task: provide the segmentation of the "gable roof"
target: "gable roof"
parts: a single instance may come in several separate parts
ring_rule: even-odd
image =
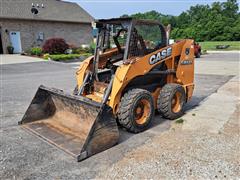
[[[15,19],[31,20],[48,21],[74,22],[79,23],[90,23],[94,21],[93,17],[89,14],[82,8],[76,3],[62,1],[60,0],[0,0],[0,18]],[[39,12],[38,14],[34,15],[31,13],[32,3],[34,4],[35,8],[37,8]],[[39,7],[36,7],[38,3]]]

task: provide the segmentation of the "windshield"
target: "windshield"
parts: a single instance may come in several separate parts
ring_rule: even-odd
[[[104,52],[113,48],[118,48],[119,52],[121,52],[123,55],[125,49],[128,32],[128,25],[124,23],[119,23],[121,24],[104,24],[102,28],[100,28],[99,34],[99,38],[97,43],[100,48],[100,50]]]
[[[104,53],[105,52],[113,48],[117,48],[120,54],[124,54],[124,58],[127,59],[134,57],[144,56],[166,46],[166,33],[163,26],[157,23],[151,23],[139,21],[134,22],[130,28],[131,21],[115,21],[113,22],[105,22],[100,24],[99,33],[99,37],[97,42],[100,52]],[[126,41],[129,35],[129,42]],[[131,29],[131,33],[127,32]],[[129,52],[125,52],[126,49]]]
[[[162,29],[162,27],[157,24],[144,24],[140,23],[142,24],[136,24],[133,29],[132,32],[131,39],[129,47],[129,53],[128,58],[130,58],[136,56],[143,56],[150,53],[155,51],[167,45],[164,37],[165,35],[166,37],[164,29]]]

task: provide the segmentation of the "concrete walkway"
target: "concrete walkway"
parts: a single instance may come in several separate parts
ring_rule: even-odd
[[[44,61],[43,59],[35,57],[32,57],[19,55],[13,54],[15,55],[0,55],[0,65],[9,64],[27,63],[35,62],[39,62]]]
[[[229,120],[234,112],[236,108],[236,106],[239,102],[239,89],[240,85],[239,80],[239,76],[236,76],[233,78],[227,83],[220,88],[219,88],[217,92],[211,95],[203,102],[198,107],[194,109],[189,113],[187,113],[184,117],[183,115],[183,119],[187,119],[186,120],[183,125],[183,130],[199,130],[212,133],[219,133],[223,127]]]

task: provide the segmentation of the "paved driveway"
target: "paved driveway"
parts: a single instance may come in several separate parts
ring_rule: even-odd
[[[24,63],[39,62],[44,61],[43,59],[35,57],[25,56],[20,55],[16,54],[12,54],[14,55],[0,55],[0,65],[9,64],[15,64]]]
[[[76,68],[76,64],[67,64],[41,61],[35,62],[12,64],[6,64],[1,65],[1,110],[1,135],[0,144],[1,148],[0,171],[0,175],[3,179],[10,178],[10,179],[17,178],[55,179],[59,178],[66,179],[72,178],[76,179],[85,178],[107,177],[103,174],[111,167],[118,165],[124,159],[125,166],[129,168],[129,172],[124,173],[131,173],[131,164],[125,159],[131,159],[131,153],[136,149],[141,149],[142,146],[153,139],[169,131],[171,125],[170,121],[163,119],[159,116],[156,116],[154,125],[148,130],[142,133],[135,135],[120,131],[121,135],[120,143],[116,146],[104,152],[98,154],[82,162],[78,163],[64,152],[51,145],[46,143],[20,128],[17,123],[21,118],[40,84],[65,90],[71,92],[75,85],[75,80],[74,75]],[[225,56],[226,60],[220,62],[227,62],[221,66],[226,67],[230,61],[234,63],[232,71],[223,72],[220,66],[216,74],[212,73],[211,68],[213,66],[212,59],[220,59],[222,55],[216,54],[210,54],[196,60],[196,89],[192,100],[186,108],[188,111],[197,106],[200,102],[213,93],[235,75],[238,69],[238,60],[239,54],[234,54],[230,56]],[[108,171],[107,178],[111,178],[115,177],[117,169],[112,172]],[[147,172],[148,164],[146,163],[142,170]],[[177,172],[171,172],[174,174],[180,174]],[[148,178],[153,177],[149,173]],[[13,58],[12,62],[18,61]],[[204,69],[198,67],[209,67]],[[158,176],[161,177],[161,171]],[[157,151],[157,147],[153,147]],[[179,178],[182,176],[175,176]]]

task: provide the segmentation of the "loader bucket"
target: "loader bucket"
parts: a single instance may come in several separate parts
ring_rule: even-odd
[[[63,91],[57,89],[40,86],[36,94],[22,119],[19,123],[23,127],[38,136],[75,157],[80,161],[102,151],[103,151],[115,145],[118,141],[119,136],[118,127],[115,118],[113,117],[112,110],[108,105],[103,105],[81,96],[76,96],[64,93]]]

